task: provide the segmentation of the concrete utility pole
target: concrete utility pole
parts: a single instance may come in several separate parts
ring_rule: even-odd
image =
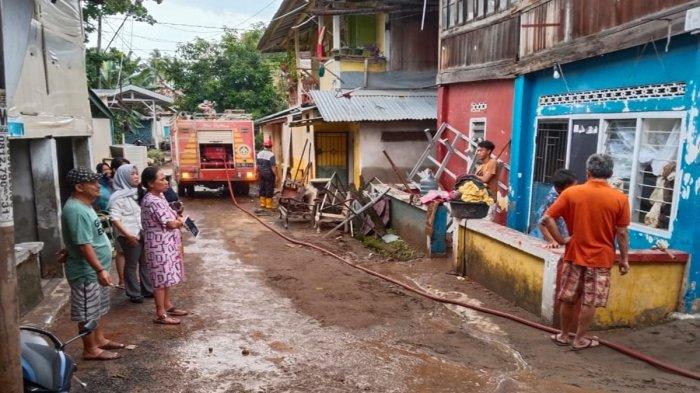
[[[21,392],[23,387],[20,363],[19,332],[19,314],[16,288],[17,284],[14,245],[14,231],[10,169],[9,138],[6,121],[5,85],[0,86],[2,93],[2,98],[0,98],[0,219],[0,385],[3,391],[11,393]]]
[[[10,167],[10,156],[9,135],[7,127],[6,104],[6,86],[5,75],[0,75],[0,384],[2,390],[11,393],[20,393],[23,389],[22,373],[20,363],[19,328],[19,315],[17,295],[17,282],[14,247],[14,227]],[[2,29],[0,29],[0,64],[4,73],[4,50]],[[0,1],[0,27],[2,27],[4,15],[2,4]]]

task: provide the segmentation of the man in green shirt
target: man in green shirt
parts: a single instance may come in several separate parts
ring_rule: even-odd
[[[109,289],[112,283],[109,271],[112,259],[112,246],[103,229],[100,220],[91,205],[100,194],[100,187],[98,180],[101,176],[84,167],[77,167],[68,172],[67,181],[72,190],[72,194],[63,207],[62,216],[63,236],[67,251],[65,273],[71,289],[71,320],[78,322],[79,331],[89,320],[97,320],[109,312],[110,293]],[[103,328],[99,325],[92,333],[83,337],[83,360],[111,360],[119,358],[120,354],[109,350],[125,348],[124,344],[108,340],[104,335]]]

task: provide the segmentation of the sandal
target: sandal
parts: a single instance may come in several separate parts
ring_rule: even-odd
[[[170,317],[166,314],[162,314],[155,319],[154,318],[153,323],[159,324],[170,325],[178,325],[182,322],[179,319]]]
[[[112,350],[123,349],[127,346],[124,344],[120,343],[109,340],[108,340],[106,344],[99,346],[100,349],[107,350]]]
[[[582,346],[576,346],[572,344],[571,349],[573,351],[579,351],[600,346],[600,343],[599,338],[594,336],[594,337],[589,338],[587,344],[586,344]]]
[[[83,356],[83,360],[88,361],[105,361],[118,359],[122,356],[119,353],[107,351],[108,350],[102,350],[98,355],[89,357]]]
[[[172,316],[184,316],[189,315],[189,312],[185,310],[178,309],[174,306],[167,310],[166,311],[167,313]]]
[[[562,341],[559,339],[559,335],[561,334],[554,334],[550,336],[550,338],[554,343],[555,345],[560,346],[569,346],[569,344],[568,340],[566,341]]]

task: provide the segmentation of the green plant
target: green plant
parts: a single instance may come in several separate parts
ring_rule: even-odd
[[[158,149],[152,149],[148,150],[147,155],[148,159],[154,163],[155,165],[160,166],[164,164],[165,162],[165,153],[162,151]]]
[[[357,234],[356,238],[362,242],[364,246],[372,250],[385,257],[401,261],[408,261],[420,257],[420,253],[418,252],[406,242],[400,239],[386,244],[382,239],[372,236],[365,236]]]

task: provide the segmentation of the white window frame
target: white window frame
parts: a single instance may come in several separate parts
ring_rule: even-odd
[[[470,118],[469,121],[469,139],[473,141],[474,133],[474,127],[475,123],[480,122],[484,123],[483,124],[483,131],[484,135],[482,139],[487,140],[487,118],[485,117],[480,117],[476,118]]]
[[[634,154],[633,161],[635,165],[630,180],[630,190],[628,197],[631,210],[634,205],[634,194],[631,190],[636,190],[637,173],[638,171],[636,166],[640,149],[642,124],[644,119],[680,119],[681,124],[676,162],[676,174],[674,184],[673,197],[669,219],[669,229],[654,228],[631,221],[630,228],[636,231],[668,239],[671,237],[677,215],[680,196],[681,180],[683,176],[681,162],[683,141],[687,135],[686,123],[687,117],[687,111],[656,111],[650,112],[599,113],[589,114],[539,116],[535,117],[535,128],[540,120],[569,119],[569,126],[566,159],[566,167],[569,167],[570,159],[572,128],[572,121],[580,119],[599,119],[599,128],[596,152],[603,153],[608,122],[605,120],[636,119]],[[533,190],[531,186],[528,204],[528,223],[530,219],[530,208]],[[534,161],[533,159],[531,174],[534,170]],[[537,146],[533,144],[533,152]]]

